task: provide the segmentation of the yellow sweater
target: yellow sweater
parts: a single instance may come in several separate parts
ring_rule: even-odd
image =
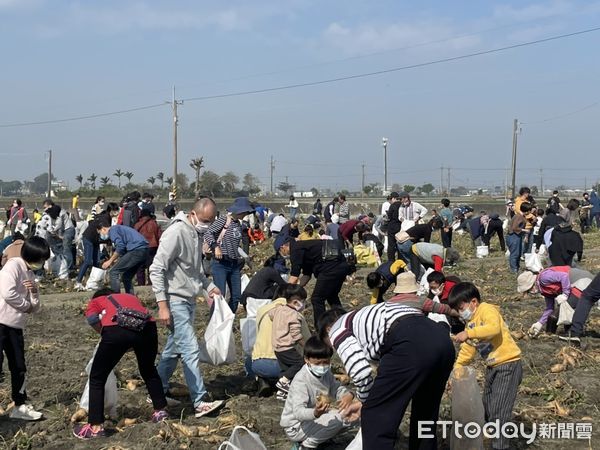
[[[487,367],[493,367],[498,365],[515,361],[520,359],[521,351],[513,339],[501,315],[498,307],[488,303],[483,302],[477,308],[472,318],[466,325],[466,330],[469,340],[465,342],[461,345],[455,366],[465,366],[472,362],[478,351],[486,361]]]
[[[406,271],[407,264],[403,260],[399,259],[392,263],[390,267],[390,271],[391,275],[395,277],[402,271]],[[372,290],[370,301],[370,304],[376,304],[379,296],[380,289],[379,287]]]
[[[268,314],[272,309],[286,304],[286,300],[284,298],[280,298],[258,309],[256,318],[257,330],[256,340],[253,348],[252,355],[252,360],[261,359],[275,359],[276,357],[273,350],[272,341],[272,321]]]

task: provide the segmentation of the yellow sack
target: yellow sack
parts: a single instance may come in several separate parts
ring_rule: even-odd
[[[353,247],[356,259],[358,265],[365,265],[368,267],[378,267],[377,260],[377,256],[371,252],[369,248],[362,244],[357,245]]]

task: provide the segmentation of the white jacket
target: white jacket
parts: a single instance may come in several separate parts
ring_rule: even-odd
[[[24,260],[20,257],[16,257],[8,260],[0,272],[0,324],[19,329],[24,329],[26,321],[26,314],[36,312],[40,306],[39,294],[30,294],[22,283],[27,280],[34,280],[34,276],[33,271],[29,270]]]

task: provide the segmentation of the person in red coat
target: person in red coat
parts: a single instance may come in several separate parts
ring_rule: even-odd
[[[141,234],[142,234],[149,244],[149,248],[148,257],[145,264],[141,267],[137,273],[137,281],[139,286],[146,285],[146,272],[152,263],[155,255],[156,255],[162,231],[155,218],[148,209],[141,209],[140,218],[135,224],[133,228]],[[148,278],[148,284],[150,284],[149,277]]]

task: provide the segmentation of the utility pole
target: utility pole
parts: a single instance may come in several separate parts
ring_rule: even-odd
[[[518,134],[519,124],[518,119],[514,119],[513,128],[513,138],[512,161],[511,194],[511,199],[515,199],[516,185],[516,166],[517,154]]]
[[[451,169],[449,166],[447,169],[447,192],[449,196],[451,192]]]
[[[387,146],[389,141],[388,138],[384,137],[382,139],[382,145],[384,149],[384,185],[383,187],[384,195],[387,195],[387,190],[388,192],[387,185]]]
[[[364,194],[365,182],[365,163],[363,162],[362,166],[361,164],[362,170],[362,174],[361,191],[361,198],[362,198]]]
[[[543,168],[540,168],[540,196],[543,197],[544,195],[543,175]]]
[[[587,177],[584,177],[584,192],[588,191],[587,190]]]
[[[270,167],[270,193],[272,198],[274,194],[273,178],[275,168],[273,156],[271,154]]]
[[[173,122],[173,180],[172,191],[174,195],[174,200],[178,199],[177,198],[177,169],[178,161],[177,163],[178,155],[177,130],[178,126],[178,116],[177,109],[178,105],[182,105],[184,101],[177,101],[175,95],[175,86],[173,86],[172,93],[172,100]]]
[[[443,172],[444,168],[443,164],[440,168],[440,191],[439,189],[440,196],[443,195],[444,186],[443,179]]]
[[[47,193],[48,193],[47,197],[51,199],[51,194],[52,190],[51,186],[52,182],[52,150],[48,150],[48,180]]]

